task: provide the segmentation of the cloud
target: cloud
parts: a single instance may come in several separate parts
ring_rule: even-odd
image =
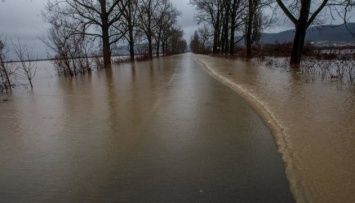
[[[8,45],[12,41],[16,42],[18,39],[22,43],[27,45],[33,48],[34,52],[38,53],[40,57],[46,57],[46,50],[44,45],[38,38],[45,31],[44,26],[45,26],[41,17],[41,10],[43,9],[46,2],[45,0],[0,0],[0,33],[6,36],[7,41]]]
[[[37,33],[42,26],[43,22],[41,18],[41,10],[43,9],[45,1],[33,0],[34,1],[24,0],[6,0],[0,3],[0,24],[2,29],[0,31],[9,34],[14,34],[27,32],[28,33]]]
[[[178,18],[178,23],[182,28],[184,31],[185,36],[184,36],[187,41],[189,41],[191,36],[197,28],[197,24],[194,19],[195,14],[195,10],[193,6],[189,4],[189,0],[180,0],[178,1],[172,1],[176,6],[179,11],[181,11],[181,15]]]

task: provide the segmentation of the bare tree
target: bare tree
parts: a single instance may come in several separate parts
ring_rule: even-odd
[[[73,22],[71,17],[58,12],[46,17],[46,19],[50,26],[47,34],[41,39],[51,51],[55,53],[54,59],[54,65],[56,66],[58,73],[71,76],[75,76],[80,73],[82,74],[86,72],[91,70],[91,64],[88,58],[90,54],[89,50],[91,46],[92,42],[85,34],[72,34],[72,30],[70,27],[74,26],[75,22]]]
[[[207,0],[190,0],[190,3],[195,6],[198,12],[196,16],[196,19],[198,23],[204,22],[208,24],[212,27],[213,31],[213,53],[223,52],[227,54],[227,53],[234,54],[234,49],[235,43],[239,41],[235,37],[236,33],[240,31],[246,19],[247,2],[243,0],[213,0],[215,1]]]
[[[227,0],[223,0],[222,3],[221,9],[223,9],[219,12],[221,12],[221,17],[220,32],[221,34],[219,39],[220,45],[220,51],[226,54],[228,53],[229,46],[229,42],[230,36],[229,37],[230,31],[229,33],[230,25],[231,5],[231,1]]]
[[[164,48],[164,42],[163,38],[166,34],[176,22],[177,18],[181,13],[176,9],[170,1],[162,1],[162,5],[159,8],[155,15],[155,21],[157,22],[156,33],[154,36],[155,37],[156,53],[157,57],[159,57],[161,44]],[[163,54],[165,54],[165,49],[163,49]]]
[[[145,35],[148,42],[148,55],[151,60],[153,57],[153,34],[154,34],[153,30],[155,26],[154,23],[153,18],[153,14],[155,10],[158,5],[156,0],[141,0],[138,7],[139,11],[138,17],[139,19],[139,23],[138,25],[141,32]]]
[[[195,53],[200,53],[205,54],[210,52],[210,49],[207,47],[210,42],[211,36],[211,34],[207,24],[203,24],[203,26],[197,29],[191,37],[190,42],[190,49]]]
[[[212,26],[213,28],[213,53],[218,53],[220,50],[221,41],[220,40],[222,19],[223,15],[224,3],[225,0],[217,0],[213,1],[209,0],[190,0],[190,4],[191,4],[196,7],[196,8],[198,12],[196,16],[197,22],[199,23],[206,22]]]
[[[166,1],[168,0],[140,0],[139,3],[138,10],[139,8],[139,15],[138,13],[139,22],[138,26],[141,32],[145,35],[146,39],[148,42],[148,55],[151,60],[153,57],[153,43],[155,32],[156,31],[158,22],[156,20],[157,10],[158,12],[160,5],[161,7],[162,2]]]
[[[326,0],[276,0],[279,6],[285,14],[291,21],[295,27],[295,34],[291,56],[290,64],[295,67],[299,67],[301,59],[307,30],[317,18],[321,12],[325,10],[329,12],[331,17],[335,17],[333,14],[339,15],[346,23],[347,15],[355,4],[355,0],[336,0],[332,1]]]
[[[137,20],[136,20],[138,12],[138,0],[121,0],[119,4],[123,19],[119,22],[124,26],[127,33],[126,32],[125,38],[129,45],[130,58],[131,62],[135,60],[135,32],[137,24]]]
[[[117,30],[118,25],[114,24],[121,19],[123,13],[118,4],[122,1],[116,0],[56,0],[54,1],[49,1],[45,10],[47,15],[53,15],[53,13],[61,14],[71,18],[73,23],[67,24],[63,23],[63,25],[70,29],[71,33],[75,35],[84,35],[93,37],[94,39],[99,38],[101,42],[105,68],[111,66],[111,46],[123,38],[124,34],[121,30]]]
[[[236,33],[241,26],[245,23],[246,19],[245,15],[245,11],[247,8],[248,4],[243,0],[233,0],[232,2],[231,9],[230,13],[231,11],[230,39],[229,51],[230,55],[233,55],[235,51],[235,44],[242,40],[244,38],[240,38],[239,40],[236,40]]]
[[[203,26],[199,28],[198,29],[197,31],[200,38],[200,47],[203,52],[205,52],[206,46],[210,41],[211,36],[209,28],[207,25],[208,24],[203,24]]]
[[[12,44],[12,49],[18,58],[19,62],[19,66],[16,73],[16,76],[23,80],[27,80],[32,90],[33,90],[33,79],[35,76],[37,68],[37,59],[38,58],[33,55],[33,50],[25,44],[21,44],[19,40],[18,40],[17,44],[13,43]]]
[[[245,28],[245,33],[244,35],[245,43],[247,50],[247,58],[251,58],[252,56],[252,47],[254,43],[258,43],[261,37],[261,34],[262,30],[270,26],[274,22],[274,18],[264,15],[263,10],[265,7],[269,6],[274,2],[270,0],[248,0],[248,4],[246,17]]]
[[[253,26],[255,21],[260,20],[256,18],[259,12],[258,9],[258,4],[261,2],[257,0],[248,0],[248,11],[245,25],[246,29],[245,34],[245,42],[247,50],[247,58],[250,58],[252,55],[252,44],[254,40],[253,37],[253,33],[258,32],[258,27],[254,26]]]

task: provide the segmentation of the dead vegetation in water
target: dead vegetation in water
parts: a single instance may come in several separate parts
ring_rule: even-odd
[[[335,51],[332,51],[332,55],[336,55],[336,57],[331,59],[323,56],[329,56],[330,53],[325,53],[328,55],[314,56],[304,56],[299,69],[292,69],[289,64],[289,57],[277,57],[263,56],[255,58],[253,61],[267,68],[272,69],[277,69],[281,71],[291,72],[295,72],[300,73],[304,82],[309,83],[320,82],[330,84],[335,84],[340,87],[349,87],[355,91],[355,56],[341,53],[344,50],[339,50]]]
[[[319,82],[330,84],[335,84],[341,88],[350,88],[355,94],[355,46],[327,47],[319,47],[315,46],[310,43],[306,43],[302,54],[303,57],[299,68],[291,68],[289,62],[290,58],[289,57],[292,50],[292,43],[278,43],[274,44],[260,45],[253,47],[253,59],[246,59],[246,49],[240,46],[236,46],[236,52],[234,55],[218,54],[214,54],[210,56],[232,59],[246,60],[263,66],[269,69],[276,69],[282,72],[291,72],[299,74],[301,79],[306,83]]]
[[[344,59],[348,59],[355,56],[355,46],[347,46],[335,47],[337,46],[320,47],[316,46],[311,43],[307,42],[304,46],[302,53],[303,56],[308,57],[313,57],[318,59],[327,60],[333,60],[341,58]],[[272,44],[254,45],[252,48],[252,52],[254,57],[258,58],[263,57],[289,57],[292,50],[292,42],[287,42],[285,43],[276,43]],[[246,48],[242,46],[235,46],[236,54],[228,57],[235,58],[246,58]]]

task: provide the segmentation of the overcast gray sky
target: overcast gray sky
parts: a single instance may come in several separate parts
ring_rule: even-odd
[[[6,35],[8,42],[12,40],[13,41],[20,39],[22,43],[25,43],[30,46],[33,47],[40,57],[42,58],[46,57],[46,48],[43,44],[38,38],[44,33],[46,29],[41,16],[41,12],[46,4],[47,0],[0,0],[0,34]],[[185,35],[185,39],[188,41],[193,33],[197,28],[197,24],[194,20],[195,11],[193,6],[189,4],[189,0],[171,0],[176,5],[177,9],[181,11],[181,14],[178,19],[178,24],[183,28]]]
[[[197,24],[194,20],[194,15],[195,11],[193,6],[189,4],[189,0],[173,0],[172,2],[174,3],[179,11],[181,11],[181,14],[178,19],[178,24],[183,28],[185,35],[185,39],[189,41],[190,37],[196,29],[197,25]]]
[[[17,41],[18,38],[22,43],[26,44],[36,50],[33,51],[38,52],[40,57],[46,57],[46,48],[38,38],[41,34],[45,31],[44,24],[41,17],[41,11],[43,7],[47,0],[0,0],[0,34],[5,35],[7,39],[7,43],[10,43],[10,41]]]
[[[3,34],[7,36],[8,41],[20,39],[24,43],[34,48],[40,57],[46,57],[46,48],[38,38],[45,32],[45,25],[41,17],[41,12],[47,0],[0,0],[0,34]],[[197,29],[197,25],[194,19],[195,11],[193,6],[189,4],[189,0],[171,0],[182,13],[178,20],[179,25],[181,26],[185,33],[185,39],[189,40],[194,31]],[[292,25],[285,21],[280,21],[271,31],[275,32],[292,28]]]

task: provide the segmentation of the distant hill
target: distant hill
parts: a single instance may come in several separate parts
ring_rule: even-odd
[[[348,31],[351,30],[355,34],[355,23],[348,23],[347,26],[350,29],[348,30],[345,25],[338,26],[330,25],[318,26],[312,27],[308,29],[306,37],[306,41],[315,42],[320,42],[325,41],[334,42],[351,43],[355,43],[355,37]],[[288,30],[278,33],[263,33],[260,42],[263,44],[271,44],[276,42],[283,43],[288,42],[292,42],[295,34],[295,30]]]

